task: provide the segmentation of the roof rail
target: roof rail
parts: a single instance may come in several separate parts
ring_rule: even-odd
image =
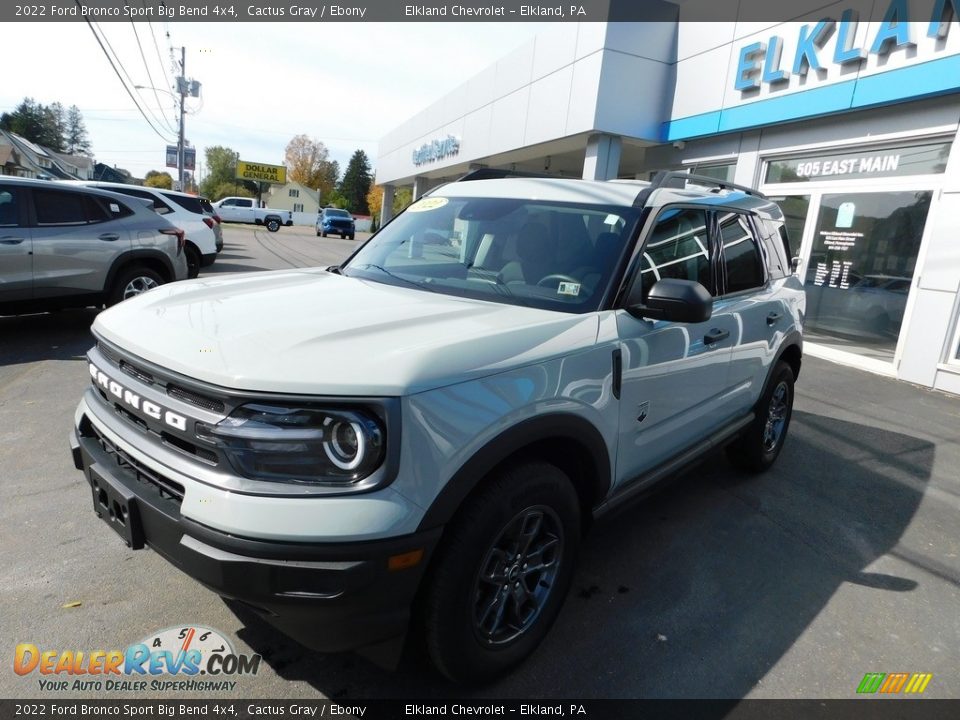
[[[697,184],[712,186],[722,190],[731,189],[738,190],[750,195],[766,199],[765,195],[755,189],[733,183],[728,181],[710,177],[691,174],[684,171],[658,171],[651,180],[649,185],[639,192],[632,205],[636,207],[643,207],[654,190],[661,188],[685,188],[688,181],[692,181]]]
[[[522,178],[542,178],[565,179],[558,176],[545,173],[538,173],[485,167],[472,170],[456,180],[458,182],[477,180],[500,179],[513,177]]]

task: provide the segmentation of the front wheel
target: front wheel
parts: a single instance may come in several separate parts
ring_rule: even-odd
[[[269,218],[271,219],[266,220],[265,225],[269,232],[277,232],[281,226],[280,221],[274,218]]]
[[[726,448],[731,463],[740,469],[755,473],[762,472],[770,468],[778,457],[785,441],[792,413],[794,394],[794,376],[792,368],[785,362],[781,361],[775,366],[767,387],[757,406],[756,418],[741,438]]]
[[[436,668],[453,681],[476,683],[490,680],[512,669],[536,649],[556,619],[573,578],[580,537],[580,515],[577,495],[568,477],[558,467],[538,461],[519,464],[488,479],[482,489],[467,502],[449,528],[425,585],[423,620],[428,650]]]
[[[113,305],[159,286],[165,281],[154,271],[142,266],[135,266],[122,271],[116,279],[108,297],[108,305]]]

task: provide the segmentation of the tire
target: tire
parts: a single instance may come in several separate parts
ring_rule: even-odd
[[[786,438],[792,413],[794,394],[794,376],[792,368],[785,362],[779,361],[775,367],[763,395],[757,405],[757,417],[742,436],[727,448],[728,458],[735,467],[748,472],[757,473],[768,470],[778,457]]]
[[[321,232],[319,230],[316,232],[316,236],[320,237],[321,236]]]
[[[340,239],[346,239],[346,234],[340,234]]]
[[[165,282],[157,272],[140,265],[136,265],[120,271],[108,295],[108,305],[112,306],[124,300],[163,284]]]
[[[580,513],[577,495],[568,477],[558,467],[539,461],[522,463],[490,477],[461,509],[448,528],[425,582],[421,610],[427,648],[434,665],[452,681],[473,684],[489,681],[515,667],[536,649],[557,617],[572,581],[580,537]],[[522,530],[532,531],[525,553],[521,550]],[[536,563],[547,566],[535,572],[524,567]],[[503,556],[516,553],[512,562],[504,563]]]
[[[349,233],[348,239],[352,241],[353,240],[355,239],[355,236],[352,232],[350,235]]]
[[[191,279],[195,278],[199,275],[202,259],[198,249],[193,244],[187,244],[184,250],[188,268],[187,274],[187,278]]]
[[[328,235],[328,233],[324,231],[323,233],[322,231],[322,237],[326,238]]]
[[[280,221],[275,218],[268,218],[265,222],[266,229],[270,232],[276,232],[280,229],[281,225]]]

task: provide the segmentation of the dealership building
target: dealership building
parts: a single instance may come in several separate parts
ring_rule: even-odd
[[[790,22],[686,22],[683,16],[653,23],[561,23],[510,53],[389,133],[380,142],[376,181],[384,187],[386,220],[396,188],[410,186],[415,197],[474,168],[489,167],[594,179],[648,179],[658,169],[676,169],[756,187],[781,204],[808,294],[806,352],[960,395],[960,150],[957,139],[960,116],[960,27],[953,0],[880,0],[876,19],[837,4]]]

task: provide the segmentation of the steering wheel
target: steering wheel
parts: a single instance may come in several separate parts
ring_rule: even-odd
[[[565,274],[550,274],[540,279],[537,284],[538,287],[548,285],[555,282],[559,285],[559,282],[565,282],[580,283],[577,279]]]

